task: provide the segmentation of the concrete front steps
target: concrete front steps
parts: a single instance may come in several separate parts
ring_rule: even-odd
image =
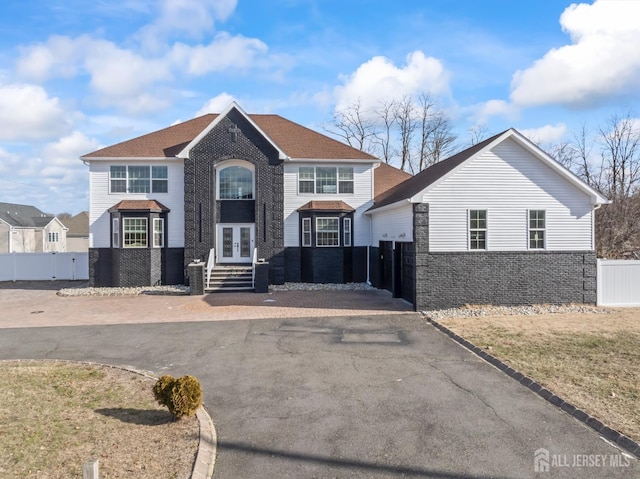
[[[251,265],[247,266],[243,265],[216,265],[211,271],[210,276],[206,282],[205,287],[205,292],[254,291],[253,282],[253,269]]]

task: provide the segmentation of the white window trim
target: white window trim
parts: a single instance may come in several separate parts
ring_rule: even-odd
[[[149,227],[148,229],[149,223],[147,217],[123,217],[122,241],[122,248],[129,248],[133,249],[140,248],[147,248],[149,243]],[[144,245],[138,246],[125,245],[125,226],[126,220],[144,220],[145,224],[145,229],[146,233],[145,238],[146,240]]]
[[[489,239],[488,230],[489,218],[489,214],[487,209],[467,209],[467,250],[474,252],[483,252],[489,250]],[[485,249],[471,249],[471,231],[485,231]],[[471,211],[485,211],[486,224],[485,228],[471,228]]]
[[[311,166],[301,166],[297,168],[296,177],[297,175],[297,191],[298,195],[305,196],[311,196],[315,195],[315,177],[316,179],[315,171],[315,167]],[[311,168],[313,171],[313,179],[309,179],[301,180],[300,175],[300,169],[302,168]],[[300,189],[300,182],[303,181],[312,182],[314,191],[312,192],[301,192]]]
[[[299,196],[315,196],[320,195],[321,197],[340,196],[354,196],[356,188],[355,189],[356,179],[355,168],[352,166],[335,166],[330,165],[324,166],[305,166],[299,166],[296,174],[297,178],[297,192]],[[317,177],[316,170],[318,168],[335,168],[336,176],[336,193],[318,193],[316,190],[316,181]],[[312,168],[314,172],[313,181],[314,192],[300,192],[300,167],[307,168]],[[350,180],[339,180],[339,168],[350,168],[354,177]],[[340,182],[344,183],[349,182],[353,184],[353,192],[349,193],[340,193]],[[311,181],[313,180],[308,179],[307,179],[301,181]]]
[[[348,218],[343,218],[343,246],[346,247],[351,247],[352,245],[352,222],[351,218],[346,217]],[[348,230],[347,232],[347,224],[349,225]]]
[[[256,182],[255,165],[249,162],[242,160],[227,160],[220,163],[215,166],[216,174],[216,200],[225,201],[254,201],[256,198]],[[250,199],[220,199],[220,174],[223,170],[233,166],[238,166],[250,170],[252,174],[252,179],[253,197]]]
[[[315,246],[321,248],[327,248],[340,247],[340,221],[339,217],[318,216],[320,217],[316,217],[316,232],[315,236],[316,238],[316,242]],[[338,225],[337,234],[338,244],[334,245],[320,245],[318,241],[318,235],[320,232],[318,226],[318,220],[322,220],[332,219],[336,220]]]
[[[155,164],[145,165],[127,165],[117,164],[115,165],[109,165],[109,177],[108,182],[109,194],[120,195],[132,195],[165,194],[169,194],[169,170],[168,165],[159,165]],[[146,167],[149,169],[149,192],[129,192],[129,166]],[[153,182],[154,180],[152,167],[163,167],[167,169],[167,178],[154,178],[157,180],[162,180],[167,182],[167,192],[153,192]],[[113,192],[112,187],[111,166],[125,167],[125,178],[115,178],[115,180],[124,181],[125,183],[125,192]]]
[[[152,243],[154,248],[163,248],[165,240],[164,239],[164,234],[165,230],[164,225],[164,218],[153,218]],[[161,241],[161,244],[156,244],[156,223],[160,223],[161,227],[160,231],[161,233],[160,237]]]
[[[548,238],[547,233],[547,217],[546,210],[542,209],[528,209],[527,212],[527,249],[533,251],[543,251],[547,249],[547,242]],[[544,228],[531,228],[531,211],[542,211],[544,214]],[[544,246],[541,248],[532,248],[531,245],[530,235],[531,231],[541,231],[544,233],[543,244]]]
[[[312,226],[311,218],[302,218],[302,232],[301,243],[302,247],[311,247],[312,245],[312,230],[311,226]],[[308,226],[308,234],[309,240],[308,244],[305,244],[305,225]]]

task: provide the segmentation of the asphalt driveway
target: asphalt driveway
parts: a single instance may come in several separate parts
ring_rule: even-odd
[[[638,461],[620,456],[620,450],[604,442],[597,434],[459,346],[415,314],[388,314],[222,321],[206,320],[130,324],[13,328],[0,329],[0,359],[29,358],[74,359],[129,366],[158,374],[194,374],[201,380],[205,394],[204,401],[217,427],[219,446],[214,478],[370,478],[423,477],[427,478],[640,477]],[[550,451],[550,473],[534,472],[534,454],[540,447]],[[607,464],[595,466],[580,460],[599,455]],[[5,317],[4,322],[21,319]]]

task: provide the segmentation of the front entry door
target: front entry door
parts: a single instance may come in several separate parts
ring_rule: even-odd
[[[217,259],[219,263],[251,263],[254,246],[255,242],[254,237],[254,224],[217,224]]]

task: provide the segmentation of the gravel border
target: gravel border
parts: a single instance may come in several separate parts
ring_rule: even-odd
[[[269,291],[352,291],[375,290],[376,288],[367,283],[348,283],[344,284],[328,283],[286,283],[282,285],[269,285]]]
[[[58,296],[66,297],[87,296],[137,296],[142,294],[149,295],[188,295],[190,290],[189,286],[179,285],[164,285],[162,286],[134,287],[92,287],[62,288],[57,293]]]
[[[508,306],[467,306],[442,310],[420,311],[424,316],[436,320],[457,317],[479,317],[494,316],[517,315],[525,315],[530,316],[542,314],[568,314],[572,313],[589,314],[610,314],[616,312],[606,308],[582,304],[565,304],[561,305],[541,304],[536,305]]]
[[[627,436],[607,426],[597,419],[556,395],[531,378],[507,365],[499,359],[460,336],[440,323],[434,318],[427,315],[426,318],[433,326],[476,355],[535,393],[550,403],[556,406],[595,431],[606,439],[640,459],[640,444]]]

